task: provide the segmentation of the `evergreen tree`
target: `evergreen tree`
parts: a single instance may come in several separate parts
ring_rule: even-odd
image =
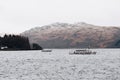
[[[30,50],[30,46],[29,39],[26,37],[21,36],[17,35],[7,35],[5,34],[3,38],[0,39],[1,43],[2,46],[6,46],[9,48],[7,49],[12,49],[17,50],[15,49],[20,50]]]
[[[36,50],[42,50],[43,48],[37,44],[35,43],[33,43],[33,49]]]
[[[120,40],[118,40],[115,45],[117,48],[120,48]]]

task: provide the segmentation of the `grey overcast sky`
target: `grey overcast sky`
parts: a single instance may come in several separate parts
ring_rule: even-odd
[[[37,26],[41,26],[49,24],[56,22],[65,22],[69,23],[80,22],[85,22],[91,24],[109,26],[120,26],[120,0],[0,0],[0,33],[20,33],[24,31]]]

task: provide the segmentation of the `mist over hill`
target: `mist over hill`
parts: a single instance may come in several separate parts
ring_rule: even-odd
[[[48,25],[47,25],[40,27],[36,27],[26,31],[20,34],[23,36],[25,36],[29,38],[31,44],[32,43],[37,43],[43,47],[44,48],[89,48],[87,47],[96,48],[111,48],[116,47],[115,45],[118,40],[120,40],[120,28],[118,27],[106,26],[108,27],[104,26],[98,26],[90,24],[88,24],[83,22],[79,22],[79,23],[70,24],[66,23],[55,23]]]

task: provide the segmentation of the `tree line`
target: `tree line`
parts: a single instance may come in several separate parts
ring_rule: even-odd
[[[120,48],[120,40],[118,40],[115,44],[116,47],[119,48]]]
[[[35,43],[31,44],[33,45],[31,46],[28,38],[23,36],[17,35],[10,35],[12,34],[8,35],[6,34],[2,37],[0,37],[0,49],[7,50],[41,50],[42,48],[42,47]]]

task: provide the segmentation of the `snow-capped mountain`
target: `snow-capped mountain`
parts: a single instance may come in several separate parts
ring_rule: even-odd
[[[116,41],[120,39],[120,28],[118,27],[110,27],[100,26],[96,26],[91,24],[83,23],[85,22],[81,22],[72,24],[64,23],[55,23],[48,25],[47,25],[40,27],[36,27],[27,31],[26,31],[22,33],[21,34],[21,35],[26,36],[29,38],[31,43],[37,43],[43,47],[46,48],[71,48],[90,47],[95,48],[102,47],[100,48],[109,47],[114,47]]]

